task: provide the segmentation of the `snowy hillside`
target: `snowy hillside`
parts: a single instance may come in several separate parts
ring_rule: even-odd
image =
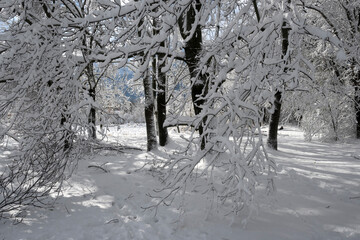
[[[146,195],[160,184],[156,176],[145,163],[160,158],[167,152],[176,147],[180,134],[171,131],[172,145],[150,153],[146,153],[145,125],[128,124],[116,129],[112,129],[106,141],[143,149],[143,150],[126,150],[122,153],[108,150],[87,156],[79,162],[78,170],[69,181],[52,209],[32,208],[22,222],[15,225],[9,220],[0,220],[0,239],[38,239],[81,239],[85,240],[94,239],[146,239],[150,240],[163,239],[205,239],[212,240],[251,239],[256,240],[307,239],[327,239],[331,240],[346,239],[360,239],[360,142],[349,144],[330,144],[304,141],[302,132],[290,126],[279,132],[279,151],[270,151],[270,156],[276,160],[278,165],[278,174],[276,178],[277,192],[271,202],[267,201],[260,202],[258,214],[244,226],[241,217],[224,216],[224,212],[214,204],[213,209],[209,211],[209,204],[198,195],[189,197],[184,206],[185,213],[180,215],[176,205],[160,208],[155,217],[155,212],[142,209],[150,205],[151,199]]]

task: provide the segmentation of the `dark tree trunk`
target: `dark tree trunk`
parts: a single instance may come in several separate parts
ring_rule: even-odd
[[[356,119],[356,138],[359,139],[360,139],[360,72],[359,70],[357,74],[355,74],[356,78],[353,82],[355,94],[354,92],[354,100]]]
[[[184,48],[185,54],[185,61],[188,66],[192,83],[192,87],[191,92],[194,109],[195,114],[197,115],[201,112],[203,104],[205,103],[205,97],[207,93],[207,82],[208,74],[206,73],[202,74],[198,69],[200,55],[202,51],[202,35],[201,26],[197,24],[195,31],[191,37],[186,43]],[[189,36],[192,26],[195,22],[196,18],[196,12],[201,9],[201,4],[199,0],[196,0],[196,11],[192,5],[191,5],[185,16],[179,20],[180,32],[184,40]],[[207,119],[203,119],[202,123],[198,128],[200,136],[202,136],[201,149],[204,149],[206,142],[206,138],[203,134],[204,130],[204,125]]]
[[[157,104],[154,103],[157,103],[157,93],[158,89],[157,82],[157,61],[155,56],[152,61],[152,71],[153,73],[152,77],[152,81],[153,97],[154,105],[155,123],[156,121],[155,127],[155,131],[158,136],[159,131],[158,126],[158,113]]]
[[[271,115],[270,117],[269,128],[269,132],[267,142],[268,147],[277,150],[277,142],[278,128],[280,119],[281,107],[281,99],[282,93],[279,91],[277,91],[275,95],[274,106],[274,111]]]
[[[168,132],[166,127],[164,127],[164,123],[166,119],[166,86],[167,82],[166,81],[166,73],[164,73],[160,70],[166,65],[165,54],[158,53],[156,58],[154,58],[153,63],[153,70],[156,81],[156,84],[154,80],[154,85],[156,85],[156,94],[157,122],[159,141],[159,146],[165,146],[168,141]],[[155,30],[154,31],[154,35],[158,34],[159,31],[157,29],[160,25],[159,20],[155,18],[154,21]],[[165,43],[161,41],[160,46],[165,48]]]
[[[270,117],[269,128],[269,133],[267,143],[268,147],[273,149],[276,150],[278,149],[278,142],[277,140],[279,123],[280,119],[281,109],[282,94],[279,90],[275,94],[274,107],[275,107],[274,111],[271,115]],[[282,56],[283,60],[284,58],[287,53],[289,45],[289,36],[290,26],[285,22],[283,22],[281,31],[282,39]],[[284,73],[286,73],[288,68],[284,68]],[[290,0],[288,0],[288,4],[290,4]],[[286,64],[285,60],[283,64]]]
[[[164,127],[164,123],[166,119],[166,74],[162,72],[161,73],[161,68],[165,66],[164,56],[159,56],[157,67],[157,87],[158,85],[157,92],[157,109],[158,119],[159,141],[159,145],[161,146],[165,146],[168,140],[168,135],[167,128]]]
[[[91,61],[87,67],[87,75],[89,87],[88,93],[91,98],[95,104],[96,98],[96,80],[94,74],[93,64]],[[94,106],[92,105],[91,104],[90,111],[88,116],[89,132],[89,136],[90,138],[95,139],[97,138],[96,133],[96,110]]]
[[[356,119],[356,138],[359,139],[360,139],[360,98],[359,96],[355,96],[355,103]]]
[[[356,138],[359,139],[360,139],[360,73],[359,69],[356,73],[356,60],[354,59],[353,58],[351,64],[350,68],[352,73],[352,78],[351,83],[354,88],[354,100],[353,98],[354,103],[354,107],[356,124]]]
[[[355,73],[356,78],[355,93],[355,102],[356,120],[357,124],[356,125],[356,135],[357,139],[360,139],[360,70],[358,67],[357,73]],[[357,27],[359,33],[360,30],[360,16],[358,16]],[[357,6],[354,11],[355,13],[356,11],[359,15],[360,10],[359,6],[358,8]]]
[[[64,139],[64,152],[67,152],[70,148],[71,146],[69,137],[69,133],[67,129],[65,129],[63,130],[63,134],[62,138]],[[61,117],[60,124],[63,128],[65,124],[66,124],[68,116],[64,114],[61,114]]]
[[[63,128],[62,134],[63,132],[62,140],[64,141],[64,145],[63,149],[65,153],[67,151],[69,150],[71,146],[69,138],[69,134],[68,130],[64,127],[67,121],[68,121],[69,115],[62,113],[61,112],[60,124],[61,128]],[[50,79],[47,83],[48,87],[51,87],[54,82],[51,80]],[[65,105],[63,110],[66,111],[67,107],[66,105]],[[59,91],[61,91],[61,88],[59,87],[56,89]]]
[[[149,76],[149,71],[147,68],[146,70],[143,74],[143,81],[145,100],[145,108],[144,110],[146,127],[147,137],[147,151],[151,151],[157,147],[156,130],[156,124],[154,116],[155,107],[154,102],[154,97],[155,93],[154,93],[156,86],[154,86],[155,82],[154,83],[154,79]],[[143,54],[145,53],[139,53],[142,58],[142,63],[143,65],[146,61],[146,57],[148,57]],[[144,31],[144,29],[142,29],[138,31],[138,36],[141,37],[142,35],[142,31]],[[143,19],[139,21],[138,27],[142,26],[143,22]],[[135,2],[139,2],[139,0],[135,0]]]
[[[145,98],[145,119],[146,123],[147,139],[147,151],[151,151],[157,147],[156,132],[155,128],[154,109],[154,101],[153,84],[152,80],[153,79],[148,76],[148,72],[147,71],[144,73],[143,82]]]
[[[89,134],[92,139],[96,139],[97,138],[96,133],[96,109],[92,106],[91,106],[88,118],[88,122],[90,126],[89,133]],[[96,95],[95,88],[90,88],[89,90],[89,94],[93,101],[95,102],[96,98]]]
[[[202,49],[202,34],[200,25],[198,25],[195,30],[192,36],[186,43],[184,48],[185,54],[185,62],[187,63],[192,81],[192,98],[194,109],[195,114],[199,114],[201,111],[201,107],[205,101],[203,98],[206,93],[206,88],[207,74],[202,74],[198,69],[199,63],[200,63],[199,59]],[[179,23],[181,35],[185,39],[189,36],[192,25],[195,23],[196,14],[195,10],[191,4],[190,8],[186,14],[185,19],[180,19]],[[197,0],[196,6],[197,10],[200,10],[202,4]],[[186,26],[184,26],[184,21],[186,21]]]

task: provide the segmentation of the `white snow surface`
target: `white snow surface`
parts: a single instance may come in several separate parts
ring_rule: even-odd
[[[145,151],[127,150],[123,153],[104,151],[99,154],[86,156],[80,162],[77,170],[70,180],[66,182],[64,191],[51,209],[31,208],[21,223],[15,224],[11,221],[4,219],[0,221],[0,239],[32,239],[36,240],[47,239],[59,240],[64,239],[117,239],[121,240],[134,239],[172,239],[176,240],[185,239],[223,240],[242,239],[246,240],[317,239],[337,240],[344,239],[360,239],[360,142],[356,140],[351,143],[331,143],[305,142],[301,131],[294,127],[286,126],[279,133],[279,151],[269,151],[269,155],[277,161],[278,173],[276,179],[277,191],[270,202],[264,199],[260,201],[258,214],[249,221],[246,226],[241,224],[241,216],[225,216],[221,209],[216,207],[209,211],[209,205],[200,194],[191,193],[184,205],[185,214],[179,214],[176,202],[174,206],[160,208],[155,216],[155,211],[144,211],[142,207],[150,206],[152,200],[146,195],[160,185],[156,175],[143,166],[147,161],[160,158],[167,152],[177,148],[181,136],[174,130],[170,131],[171,141],[168,147],[149,153]],[[141,124],[127,124],[116,128],[112,128],[106,141],[146,149],[145,125]],[[98,168],[88,167],[90,165],[102,166],[108,173]]]

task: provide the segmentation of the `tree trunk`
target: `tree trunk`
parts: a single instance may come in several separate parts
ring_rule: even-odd
[[[63,148],[64,152],[67,152],[71,147],[71,143],[68,130],[66,128],[64,125],[65,125],[67,121],[70,116],[67,114],[61,113],[60,124],[61,128],[63,128],[62,134],[63,133],[62,139],[64,143]],[[53,83],[52,79],[47,82],[48,87],[51,87]],[[63,110],[66,111],[67,107],[67,105],[65,105]],[[61,91],[61,87],[58,87],[57,90],[60,91]],[[58,92],[57,94],[59,94]]]
[[[63,149],[65,153],[66,152],[70,150],[71,146],[70,136],[68,130],[65,128],[63,131],[63,135],[62,137],[64,141],[64,145]],[[69,116],[68,116],[65,114],[61,114],[61,118],[60,123],[61,127],[65,127],[63,126],[65,125],[67,121]],[[65,107],[66,109],[66,106]]]
[[[158,53],[156,58],[154,58],[153,63],[153,70],[156,81],[156,85],[154,80],[154,84],[158,87],[154,88],[156,91],[157,115],[157,122],[159,141],[159,146],[165,146],[168,141],[168,133],[167,128],[164,127],[164,123],[166,119],[166,73],[164,73],[160,70],[166,65],[165,56],[166,55],[162,53]],[[160,26],[158,19],[154,18],[153,23],[155,27],[154,36],[160,32],[156,29]],[[159,47],[165,47],[165,43],[161,42]]]
[[[161,146],[165,146],[168,140],[168,135],[167,128],[164,127],[164,123],[166,119],[166,74],[162,72],[161,73],[161,68],[165,66],[164,56],[159,56],[157,64],[157,87],[158,85],[157,92],[157,109],[158,119],[159,141],[159,145]]]
[[[206,73],[203,74],[198,70],[200,54],[202,50],[202,35],[201,26],[197,24],[195,31],[191,37],[186,43],[184,47],[185,55],[185,61],[188,66],[192,83],[192,87],[191,92],[193,105],[195,114],[197,115],[202,111],[202,106],[205,102],[204,98],[206,95],[208,90],[207,83],[208,74]],[[192,26],[195,22],[196,18],[196,12],[192,4],[184,17],[179,19],[179,26],[181,35],[184,40],[189,36]],[[200,136],[202,136],[201,145],[201,149],[204,149],[206,142],[206,136],[203,136],[205,120],[207,119],[203,119],[202,123],[198,128]],[[198,12],[201,8],[201,4],[199,0],[196,0],[196,9]]]
[[[144,90],[145,98],[145,119],[146,123],[147,139],[147,151],[151,151],[157,147],[156,132],[155,128],[154,109],[154,95],[152,86],[153,86],[152,78],[149,78],[147,70],[144,74],[143,81]]]
[[[355,103],[356,119],[356,138],[359,139],[360,139],[360,96],[355,96]]]
[[[279,123],[280,119],[281,109],[282,94],[279,90],[275,93],[274,108],[275,106],[274,112],[270,115],[269,130],[267,144],[269,148],[276,150],[278,149],[278,142],[277,140]],[[289,45],[289,36],[290,26],[284,21],[282,25],[281,33],[282,39],[282,59],[284,59],[287,53]],[[284,69],[284,74],[286,74],[287,70],[287,68]],[[290,4],[290,0],[288,0],[288,4]],[[283,64],[286,64],[285,60]]]
[[[356,138],[359,139],[360,139],[360,73],[359,64],[358,66],[357,73],[355,73],[356,78],[355,93],[355,102],[356,120]],[[358,15],[357,27],[359,33],[360,30],[360,17]],[[354,10],[354,12],[360,13],[360,8],[357,6]]]
[[[96,109],[92,106],[91,106],[88,118],[89,128],[90,126],[89,132],[89,136],[93,139],[95,140],[97,138],[96,131]],[[89,94],[93,101],[95,102],[96,98],[96,95],[95,88],[90,88],[89,90]]]
[[[94,104],[96,100],[96,80],[94,74],[93,64],[94,63],[90,62],[87,67],[87,75],[89,87],[88,93],[91,98],[92,98]],[[96,110],[94,106],[92,105],[91,104],[90,111],[88,116],[89,132],[89,137],[95,140],[97,138],[96,133]]]
[[[282,93],[279,91],[277,91],[275,95],[274,106],[275,110],[274,111],[271,115],[270,117],[269,128],[269,132],[267,142],[267,144],[269,148],[277,150],[277,142],[278,128],[280,119],[281,107],[281,99]]]
[[[157,94],[158,89],[157,82],[157,61],[156,57],[153,57],[152,62],[152,73],[153,71],[152,80],[152,85],[154,102],[154,107],[155,121],[156,122],[155,127],[155,131],[157,135],[159,135],[158,122],[158,113],[157,104],[156,105],[155,103],[157,103]]]
[[[154,78],[149,77],[149,70],[147,69],[146,70],[143,74],[143,81],[145,100],[145,107],[144,112],[146,125],[147,139],[147,151],[151,151],[157,147],[156,130],[156,124],[154,116],[155,112],[154,97],[155,93],[154,92],[155,88],[154,83],[155,85]],[[139,54],[142,58],[142,63],[143,65],[146,61],[146,57],[143,52]],[[142,35],[142,31],[146,31],[143,29],[139,29],[138,34],[139,37],[143,36]],[[139,22],[138,27],[142,26],[143,22],[143,18]],[[139,2],[139,0],[135,0],[135,2]],[[145,66],[148,68],[150,66]]]
[[[356,138],[359,139],[360,139],[360,71],[358,71],[357,75],[356,73],[356,78],[353,82],[355,94],[354,92],[354,100],[356,119]]]

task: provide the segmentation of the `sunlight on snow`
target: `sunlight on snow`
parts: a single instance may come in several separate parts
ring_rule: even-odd
[[[295,212],[304,216],[318,216],[322,215],[322,213],[319,209],[309,208],[299,208],[293,211],[295,211]]]
[[[72,182],[68,187],[68,188],[63,191],[63,197],[67,198],[81,196],[87,195],[92,193],[96,191],[98,189],[88,180],[87,180],[85,185],[84,183]]]
[[[321,211],[318,210],[313,208],[302,208],[296,209],[284,208],[282,209],[278,209],[276,212],[280,213],[280,215],[285,215],[289,214],[298,217],[301,215],[302,216],[318,216],[322,215]]]
[[[346,238],[349,238],[358,234],[360,234],[360,225],[351,225],[351,227],[338,226],[334,225],[325,225],[324,227],[325,229],[340,233],[346,236]]]
[[[102,209],[112,208],[114,201],[114,197],[109,195],[103,195],[101,196],[97,196],[96,198],[80,202],[82,203],[80,204],[86,207],[98,207]]]
[[[309,143],[295,137],[286,136],[279,152],[270,152],[281,166],[276,179],[277,193],[271,203],[261,199],[258,204],[266,207],[259,209],[258,218],[252,219],[246,231],[236,225],[228,226],[227,219],[221,209],[214,209],[211,214],[212,217],[203,222],[204,216],[209,210],[209,203],[204,203],[205,195],[195,195],[196,191],[187,193],[187,201],[183,209],[186,214],[182,220],[178,215],[182,213],[177,204],[167,208],[161,208],[155,218],[152,212],[144,212],[141,207],[151,205],[147,193],[158,186],[152,175],[145,171],[148,166],[143,167],[144,162],[162,160],[176,145],[155,152],[135,151],[115,155],[106,153],[95,156],[91,161],[80,161],[78,171],[66,182],[58,203],[52,211],[44,210],[30,210],[21,225],[0,225],[0,239],[150,239],[174,239],[178,240],[193,239],[206,239],[210,240],[225,239],[259,239],[294,239],[298,240],[313,239],[359,239],[360,233],[358,191],[360,176],[357,170],[360,165],[358,160],[347,154],[350,148],[358,149],[358,144],[347,145],[343,148],[328,144],[312,148],[316,143]],[[207,165],[206,161],[200,161],[196,171],[201,172]],[[89,165],[102,166],[110,172],[105,172],[96,168],[88,168]],[[133,127],[122,126],[122,132],[135,131]],[[132,143],[136,146],[145,143],[145,138]],[[171,133],[172,139],[177,140],[178,133]],[[308,155],[300,153],[299,144],[303,152],[313,153]],[[180,225],[174,234],[174,223]],[[300,133],[300,130],[293,130],[293,134]],[[137,132],[144,131],[143,125]],[[336,154],[329,151],[336,149]],[[130,143],[125,137],[124,142]],[[133,136],[127,135],[133,141]],[[142,171],[135,171],[141,167]]]

